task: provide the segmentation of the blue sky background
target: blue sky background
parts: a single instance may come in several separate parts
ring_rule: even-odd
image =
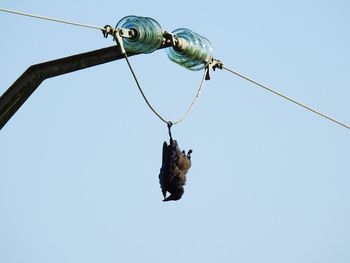
[[[158,181],[162,143],[168,139],[166,126],[151,113],[143,102],[124,60],[110,63],[45,81],[0,132],[0,263],[31,262],[224,262],[294,262],[350,262],[350,207],[349,130],[334,124],[224,71],[216,71],[211,81],[207,82],[195,108],[186,121],[174,127],[173,134],[183,149],[193,148],[193,165],[189,172],[184,198],[178,202],[163,203]],[[102,1],[3,1],[1,7],[101,26],[115,24],[123,17],[130,14],[153,17],[168,31],[184,26],[207,37],[214,47],[214,55],[230,67],[345,122],[350,123],[349,99],[350,95],[350,1],[216,1],[212,2],[194,1]],[[104,39],[99,31],[0,13],[1,61],[0,93],[4,92],[30,65],[70,55],[113,45],[111,39]],[[169,61],[164,51],[160,50],[151,54],[130,58],[147,95],[158,110],[170,119],[175,119],[184,112],[196,91],[202,72],[191,72]]]

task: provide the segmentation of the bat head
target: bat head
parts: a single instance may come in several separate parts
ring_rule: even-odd
[[[184,192],[184,188],[182,187],[180,188],[178,188],[178,190],[172,193],[170,193],[172,194],[163,200],[164,201],[175,201],[181,199],[182,196]]]

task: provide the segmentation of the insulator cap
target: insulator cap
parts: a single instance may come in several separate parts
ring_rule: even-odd
[[[163,31],[161,27],[157,21],[153,19],[148,17],[132,16],[126,16],[117,23],[116,28],[124,28],[129,29],[134,31],[135,35],[130,38],[123,38],[124,47],[127,52],[140,53],[150,53],[158,49],[161,45],[163,41]]]
[[[167,48],[166,51],[169,59],[178,64],[191,70],[195,71],[200,70],[206,67],[209,63],[212,58],[212,53],[213,49],[209,40],[202,36],[188,29],[184,28],[179,28],[172,32],[176,39],[176,46],[174,47]]]

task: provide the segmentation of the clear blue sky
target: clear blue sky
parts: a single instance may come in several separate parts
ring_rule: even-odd
[[[193,165],[189,172],[184,197],[178,202],[163,203],[158,181],[162,143],[168,139],[166,126],[151,113],[141,98],[124,61],[118,61],[45,81],[1,131],[0,138],[0,263],[79,262],[152,262],[293,263],[350,262],[350,171],[349,167],[350,131],[334,124],[226,72],[216,71],[211,81],[207,82],[195,108],[186,121],[174,127],[173,134],[183,149],[193,149]],[[102,26],[116,23],[123,17],[131,14],[153,17],[168,31],[185,26],[207,37],[214,47],[214,55],[228,66],[345,122],[350,123],[350,30],[350,1],[182,1],[169,2],[159,1],[15,1],[3,0],[1,7]],[[98,31],[0,13],[1,61],[0,93],[4,92],[29,65],[113,45],[111,39],[104,39]],[[146,93],[156,108],[170,119],[174,119],[183,113],[195,92],[202,73],[188,71],[169,61],[163,50],[131,59]]]

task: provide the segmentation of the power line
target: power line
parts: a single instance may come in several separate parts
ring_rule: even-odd
[[[71,25],[88,28],[96,29],[100,30],[104,30],[104,28],[102,27],[85,24],[69,21],[53,18],[37,15],[33,14],[25,13],[17,11],[1,8],[0,7],[0,11],[13,14],[25,16],[33,18],[41,19],[49,21],[57,22]]]
[[[327,115],[322,113],[317,110],[310,107],[287,96],[268,87],[252,79],[224,66],[222,66],[222,69],[226,69],[225,70],[234,74],[258,86],[270,92],[287,100],[304,108],[318,115],[331,121],[348,129],[350,129],[350,126],[339,121]]]
[[[346,128],[350,129],[350,126],[339,121],[304,104],[289,97],[266,86],[252,79],[222,65],[222,69],[223,69],[232,73],[272,93],[283,98],[308,110],[316,114],[333,122]],[[85,24],[64,20],[32,14],[20,12],[18,11],[1,8],[0,7],[0,11],[13,14],[25,16],[33,18],[41,19],[49,21],[61,23],[82,27],[101,30],[106,30],[102,27]],[[171,121],[168,121],[163,117],[155,110],[147,99],[133,70],[129,61],[125,53],[125,58],[139,90],[146,103],[148,106],[160,120],[168,124]],[[187,116],[192,109],[199,95],[205,80],[205,76],[208,72],[208,68],[206,68],[202,79],[200,85],[194,98],[188,109],[182,117],[171,123],[176,124],[182,122]]]

